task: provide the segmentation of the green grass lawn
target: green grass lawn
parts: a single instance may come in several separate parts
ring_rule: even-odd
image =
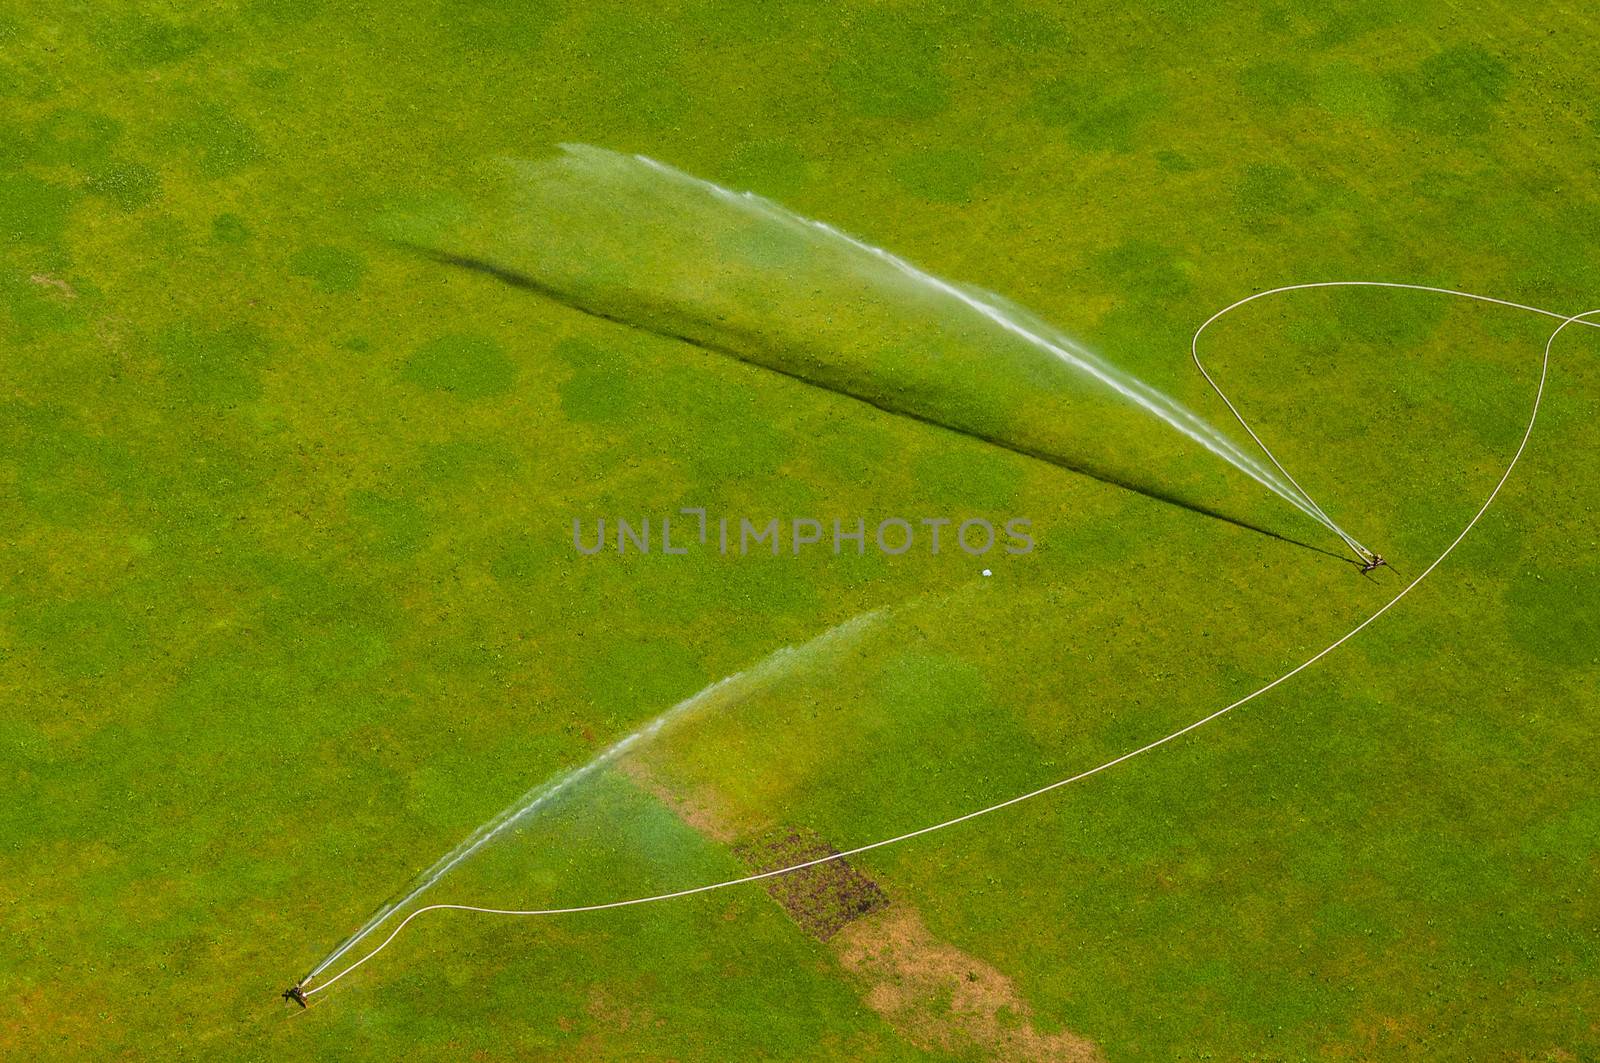
[[[1209,363],[1324,507],[1395,566],[1369,582],[1327,553],[1339,544],[1262,492],[1216,476],[1217,506],[1285,535],[1276,539],[676,342],[602,321],[376,239],[374,217],[473,181],[489,156],[541,157],[566,140],[639,153],[825,220],[947,277],[1012,297],[1220,424],[1227,415],[1188,364],[1188,335],[1216,309],[1265,286],[1351,277],[1444,285],[1572,312],[1600,306],[1599,20],[1577,9],[1496,4],[853,4],[256,3],[80,5],[0,18],[0,1050],[18,1059],[981,1059],[895,1022],[836,948],[811,938],[758,886],[637,909],[531,922],[435,912],[303,1014],[276,996],[412,875],[538,781],[577,764],[707,684],[875,607],[889,612],[851,652],[674,734],[650,769],[669,790],[712,794],[739,830],[802,825],[841,849],[920,826],[1081,770],[1218,708],[1312,654],[1381,604],[1448,544],[1497,480],[1525,425],[1549,320],[1407,292],[1312,292],[1256,303],[1207,333]],[[1418,592],[1324,664],[1193,737],[1037,802],[857,860],[898,908],[1016,989],[1006,1021],[1089,1039],[1108,1060],[1600,1059],[1600,787],[1596,786],[1600,336],[1571,328],[1557,341],[1544,408],[1525,460],[1479,528]],[[742,874],[735,849],[625,771],[597,773],[547,824],[489,855],[436,897],[505,904],[603,900]],[[1024,556],[577,556],[572,519],[671,513],[683,505],[739,516],[1029,516],[1039,549]]]

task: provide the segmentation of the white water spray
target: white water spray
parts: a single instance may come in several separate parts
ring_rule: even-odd
[[[548,807],[556,798],[635,748],[643,746],[677,723],[683,722],[699,712],[744,697],[762,683],[781,676],[818,653],[846,645],[886,613],[882,609],[858,615],[799,646],[781,648],[748,669],[723,678],[657,715],[642,727],[613,743],[582,765],[559,774],[540,784],[480,827],[421,874],[405,892],[383,905],[300,980],[301,986],[311,981],[471,856]]]
[[[470,203],[435,216],[405,215],[388,223],[391,236],[459,264],[480,268],[607,320],[690,342],[808,383],[1207,512],[1232,504],[1214,471],[1187,458],[1193,445],[1222,462],[1231,481],[1242,475],[1340,538],[1363,560],[1372,556],[1291,479],[1170,396],[1128,373],[1030,312],[996,294],[947,281],[878,246],[753,193],[733,190],[642,156],[567,143],[555,157],[529,162],[504,159],[499,181],[486,181]]]
[[[703,190],[742,209],[784,225],[810,228],[893,267],[911,282],[947,298],[1003,330],[1107,388],[1231,465],[1332,531],[1364,558],[1372,553],[1342,529],[1293,481],[1286,482],[1198,415],[1159,390],[1115,366],[1032,313],[992,292],[960,287],[927,272],[887,250],[871,245],[822,221],[807,218],[753,192],[737,192],[639,154],[633,159],[672,179]],[[568,153],[597,150],[584,145],[562,144]]]
[[[766,871],[668,892],[560,908],[532,909],[501,909],[459,904],[434,904],[412,911],[376,947],[321,984],[304,990],[307,996],[326,990],[388,947],[412,920],[428,911],[451,910],[524,918],[604,911],[668,901],[778,877],[897,844],[982,818],[1092,777],[1165,746],[1225,716],[1306,671],[1361,633],[1428,579],[1477,526],[1511,476],[1530,441],[1545,392],[1552,347],[1562,332],[1572,325],[1600,328],[1600,309],[1570,315],[1507,300],[1433,286],[1396,282],[1368,281],[1330,281],[1276,287],[1239,300],[1210,317],[1195,331],[1190,347],[1199,366],[1198,341],[1207,328],[1227,314],[1255,300],[1284,293],[1317,288],[1368,287],[1429,292],[1527,311],[1561,321],[1544,342],[1539,376],[1525,428],[1515,450],[1489,494],[1443,551],[1393,596],[1348,631],[1295,666],[1230,703],[1186,725],[1092,767],[1016,796],[925,826],[814,859]]]

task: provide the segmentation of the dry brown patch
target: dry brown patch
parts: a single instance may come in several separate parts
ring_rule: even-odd
[[[1093,1042],[1065,1031],[1051,1035],[1035,1028],[1032,1010],[1010,980],[992,966],[933,936],[913,909],[890,903],[878,885],[840,859],[768,880],[768,891],[804,929],[827,942],[870,1006],[910,1043],[921,1049],[1010,1061],[1097,1061],[1103,1059]],[[813,833],[787,828],[746,839],[724,803],[709,789],[687,797],[666,785],[636,758],[620,765],[629,778],[707,838],[730,846],[753,870],[770,870],[833,854],[835,850]]]
[[[636,1017],[632,1009],[615,1001],[603,987],[596,986],[591,989],[585,1008],[590,1018],[603,1025],[613,1029],[625,1031],[636,1025]]]
[[[36,285],[47,287],[57,290],[67,299],[76,299],[78,294],[71,284],[64,280],[44,273],[32,273],[29,280]]]
[[[704,837],[724,845],[731,845],[740,833],[730,825],[729,818],[710,791],[685,795],[679,794],[665,785],[639,759],[627,758],[619,764],[620,769],[634,783],[660,801],[682,821]]]
[[[824,942],[855,920],[888,907],[888,898],[875,882],[840,858],[826,861],[765,880],[768,892],[803,930]],[[838,851],[806,828],[780,828],[734,846],[734,853],[757,874],[837,856]]]
[[[617,1000],[600,985],[592,986],[584,1009],[593,1027],[563,1049],[563,1058],[589,1060],[607,1060],[615,1058],[616,1034],[642,1027],[662,1025],[662,1020],[647,1011],[631,1008]],[[565,1017],[557,1023],[564,1032],[569,1032],[578,1025]]]
[[[922,1050],[959,1054],[976,1052],[990,1059],[1024,1061],[1096,1061],[1103,1058],[1092,1042],[1068,1032],[1044,1033],[1034,1025],[1032,1010],[1009,979],[987,963],[935,938],[915,911],[899,905],[845,927],[835,938],[834,947],[841,963],[863,987],[867,1003],[911,1043]]]

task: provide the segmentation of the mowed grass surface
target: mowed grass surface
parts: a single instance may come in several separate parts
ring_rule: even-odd
[[[787,775],[710,762],[746,804],[853,845],[1067,774],[1225,704],[1332,639],[1438,554],[1496,480],[1526,418],[1545,323],[1398,294],[1310,294],[1258,305],[1211,334],[1212,361],[1324,504],[1396,566],[1373,584],[1326,556],[1028,461],[658,339],[646,338],[388,249],[364,235],[373,212],[463,177],[476,160],[576,140],[646,154],[836,223],[944,275],[1012,296],[1215,417],[1185,357],[1193,325],[1253,288],[1354,276],[1442,284],[1575,311],[1600,303],[1593,26],[1572,10],[1432,5],[1089,5],[1047,15],[1020,5],[533,7],[391,5],[362,9],[280,1],[190,8],[99,5],[0,20],[0,283],[6,388],[0,396],[0,985],[0,1053],[21,1058],[917,1057],[759,890],[542,925],[439,916],[299,1016],[274,995],[402,882],[514,797],[713,680],[866,609],[923,597],[903,631],[839,677],[875,730],[796,742]],[[1597,873],[1595,528],[1596,338],[1567,330],[1533,447],[1479,532],[1405,605],[1324,666],[1198,736],[1075,790],[863,861],[893,899],[1014,980],[1042,1024],[1094,1039],[1109,1058],[1590,1058],[1600,1054]],[[835,559],[573,556],[571,518],[668,512],[686,504],[738,515],[1029,515],[1041,547],[982,583],[961,553]],[[586,898],[727,876],[738,864],[639,791],[606,776],[559,853],[519,883],[502,860],[504,903],[551,890]],[[1321,543],[1286,511],[1278,531]]]

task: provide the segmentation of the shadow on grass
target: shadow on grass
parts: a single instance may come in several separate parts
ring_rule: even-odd
[[[662,328],[645,326],[585,305],[564,293],[529,276],[485,260],[447,253],[406,241],[394,241],[398,246],[442,264],[487,275],[515,288],[532,293],[584,315],[627,328],[684,343],[704,351],[724,356],[823,391],[844,397],[887,413],[947,431],[1080,475],[1210,518],[1353,565],[1358,564],[1351,558],[1149,485],[1118,478],[1049,453],[1023,446],[1011,441],[962,428],[927,416],[886,406],[854,393],[750,359],[729,347],[716,345]]]

